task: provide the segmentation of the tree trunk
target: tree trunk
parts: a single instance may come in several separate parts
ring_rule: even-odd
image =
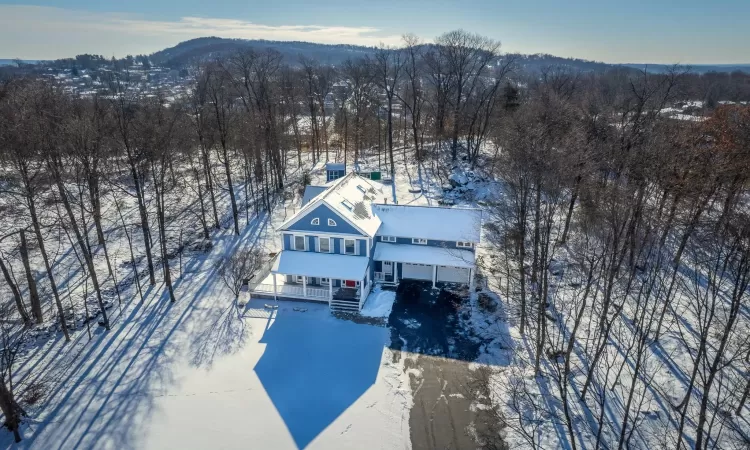
[[[2,258],[0,258],[0,268],[2,271],[5,279],[12,292],[19,314],[23,320],[24,324],[28,324],[30,318],[23,303],[21,295],[15,282],[13,278],[9,272]]]
[[[564,228],[562,235],[560,239],[560,243],[563,244],[567,241],[572,215],[578,195],[579,186],[582,178],[581,175],[578,175],[575,182],[565,221]]]
[[[52,174],[58,189],[61,200],[66,211],[76,238],[78,244],[82,252],[96,293],[97,299],[102,315],[103,326],[109,331],[110,327],[107,313],[101,293],[100,285],[96,273],[91,252],[85,242],[77,223],[60,176],[59,169],[60,162],[54,162],[50,161],[48,165]]]
[[[7,386],[3,378],[0,382],[0,407],[5,417],[5,421],[4,426],[13,433],[15,442],[18,443],[22,440],[19,429],[22,418],[25,414],[23,410],[16,401]]]
[[[208,150],[202,146],[202,152],[204,171],[204,175],[206,179],[206,187],[209,193],[210,198],[211,202],[214,222],[214,228],[219,230],[219,221],[213,185],[212,175],[210,165],[210,156]]]
[[[226,178],[227,178],[228,190],[230,198],[234,224],[234,230],[236,235],[240,235],[239,228],[238,209],[236,201],[234,189],[232,181],[231,170],[228,154],[226,147],[224,143],[222,143],[223,160],[222,162],[224,166]]]
[[[31,185],[27,173],[24,168],[22,175],[26,192],[26,198],[35,235],[38,242],[39,248],[45,267],[46,272],[57,308],[62,331],[67,342],[71,341],[64,315],[64,310],[49,260],[44,243],[40,225],[36,211],[36,207],[31,189]]]
[[[32,314],[37,324],[41,324],[43,321],[43,314],[40,300],[37,288],[36,282],[31,271],[28,253],[28,246],[24,230],[20,228],[20,242],[21,240],[20,252],[27,280],[29,291]]]
[[[147,211],[145,205],[142,187],[135,162],[129,157],[132,178],[134,183],[141,222],[143,237],[147,260],[147,264],[149,273],[149,281],[151,285],[155,285],[155,278],[152,251],[151,250],[152,242]]]

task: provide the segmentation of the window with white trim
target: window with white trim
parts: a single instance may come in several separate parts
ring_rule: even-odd
[[[337,224],[335,220],[329,218],[327,221],[327,225],[333,227],[337,226]]]
[[[330,279],[328,278],[320,278],[320,284],[323,285],[329,285],[330,283]]]
[[[293,242],[294,250],[303,251],[307,250],[306,249],[306,236],[302,235],[294,235],[293,238]]]
[[[350,255],[355,255],[356,253],[356,240],[354,239],[344,239],[344,246],[345,254]]]
[[[427,245],[427,239],[417,238],[413,238],[412,240],[412,244],[425,245]]]
[[[318,251],[322,253],[330,253],[331,251],[330,237],[319,237],[318,239],[319,247]]]
[[[473,243],[471,242],[464,242],[458,241],[460,242],[456,242],[456,247],[459,248],[473,248]]]
[[[395,236],[381,236],[381,241],[384,242],[391,242],[395,243],[397,241]]]
[[[311,225],[319,225],[320,223],[320,222],[319,218],[314,218],[313,220],[312,218]]]

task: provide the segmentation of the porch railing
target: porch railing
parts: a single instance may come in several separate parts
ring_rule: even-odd
[[[276,295],[281,296],[289,296],[322,300],[328,300],[329,296],[329,292],[328,289],[309,287],[307,288],[306,295],[302,286],[285,284],[277,285],[276,291]],[[274,295],[274,286],[271,284],[257,284],[252,290],[252,292]]]

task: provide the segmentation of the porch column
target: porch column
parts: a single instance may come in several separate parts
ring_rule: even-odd
[[[273,283],[274,300],[277,300],[277,288],[276,273],[273,273],[272,277]]]
[[[329,279],[329,303],[332,299],[332,289],[333,279]]]
[[[437,269],[437,265],[433,265],[433,272],[432,283],[432,287],[433,289],[436,288]]]
[[[303,276],[303,296],[306,297],[307,297],[307,285],[306,281],[307,277],[305,276]]]
[[[474,290],[475,285],[474,274],[474,270],[470,268],[469,271],[469,282],[470,292],[473,292]]]
[[[359,300],[359,304],[361,305],[364,299],[363,299],[366,283],[366,277],[361,280],[360,285]]]

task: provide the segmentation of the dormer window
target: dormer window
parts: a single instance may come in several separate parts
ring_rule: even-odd
[[[337,226],[337,224],[335,220],[329,218],[327,221],[328,226],[333,227]]]
[[[312,218],[311,225],[319,225],[320,223],[320,222],[319,218],[314,218],[313,220]]]

